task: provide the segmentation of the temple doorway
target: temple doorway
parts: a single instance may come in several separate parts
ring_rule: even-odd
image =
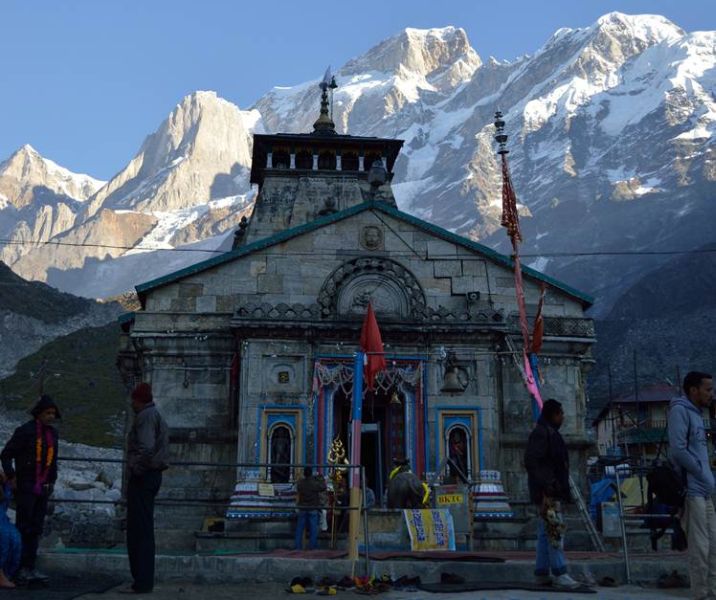
[[[395,388],[387,392],[382,390],[366,393],[363,404],[361,440],[361,461],[366,473],[366,485],[375,493],[376,506],[382,506],[386,483],[394,458],[407,456],[405,428],[405,402],[402,393]],[[334,436],[342,440],[346,448],[350,448],[351,414],[351,398],[343,391],[338,389],[333,400],[333,428]]]

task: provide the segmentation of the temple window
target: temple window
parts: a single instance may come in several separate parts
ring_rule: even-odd
[[[344,153],[341,160],[342,170],[345,171],[359,171],[359,159],[357,153]]]
[[[322,151],[318,156],[318,170],[336,170],[336,157],[334,152],[328,151]]]
[[[288,426],[280,424],[272,428],[269,435],[269,462],[271,466],[269,468],[269,480],[273,483],[286,483],[290,481],[291,470],[289,464],[293,462],[292,459],[293,446],[291,432]],[[275,465],[284,465],[282,466],[273,466]]]
[[[300,169],[311,170],[313,167],[313,156],[311,152],[305,151],[301,151],[296,154],[295,163],[296,169]]]
[[[288,169],[290,165],[290,156],[288,152],[282,151],[278,151],[273,153],[273,167],[279,169]]]
[[[445,440],[446,445],[445,454],[450,460],[447,469],[447,477],[446,481],[457,483],[461,481],[458,475],[458,470],[464,474],[470,480],[471,472],[472,441],[470,433],[467,428],[461,425],[455,425],[446,431]]]

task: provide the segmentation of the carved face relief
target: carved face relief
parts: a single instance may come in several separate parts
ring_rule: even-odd
[[[382,249],[383,245],[383,232],[379,227],[370,225],[372,226],[366,226],[361,230],[360,239],[360,243],[363,248],[367,250],[375,250]]]

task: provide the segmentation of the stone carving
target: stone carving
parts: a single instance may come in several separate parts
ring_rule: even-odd
[[[383,249],[383,232],[378,226],[370,225],[362,228],[360,235],[360,244],[364,249],[372,251]]]
[[[588,318],[566,317],[544,317],[544,334],[553,336],[594,338],[596,334],[593,319]],[[510,330],[519,331],[519,320],[517,314],[511,314],[508,320]]]
[[[344,263],[334,270],[324,283],[318,298],[322,317],[327,318],[343,315],[363,315],[368,302],[372,303],[377,313],[395,319],[423,320],[426,312],[426,301],[422,288],[414,275],[397,262],[384,258],[358,258]]]

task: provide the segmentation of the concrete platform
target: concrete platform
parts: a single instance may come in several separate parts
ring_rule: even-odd
[[[156,569],[158,581],[181,581],[199,583],[284,583],[299,575],[320,578],[324,576],[339,577],[353,573],[360,575],[365,574],[365,563],[362,558],[355,564],[344,558],[321,558],[326,554],[305,552],[303,556],[296,558],[272,555],[161,555],[157,557]],[[425,583],[439,581],[441,572],[456,573],[470,580],[517,582],[532,581],[534,554],[530,553],[490,553],[506,560],[502,563],[484,563],[453,561],[401,559],[369,562],[369,570],[372,575],[388,574],[393,578],[419,575]],[[73,574],[90,572],[100,574],[129,576],[128,557],[121,551],[75,551],[66,549],[62,551],[46,551],[41,554],[40,567],[47,571]],[[571,575],[586,581],[597,581],[606,575],[624,582],[624,562],[619,554],[567,553]],[[686,555],[679,553],[634,556],[631,565],[633,582],[655,582],[660,574],[677,570],[683,574],[687,573]]]

